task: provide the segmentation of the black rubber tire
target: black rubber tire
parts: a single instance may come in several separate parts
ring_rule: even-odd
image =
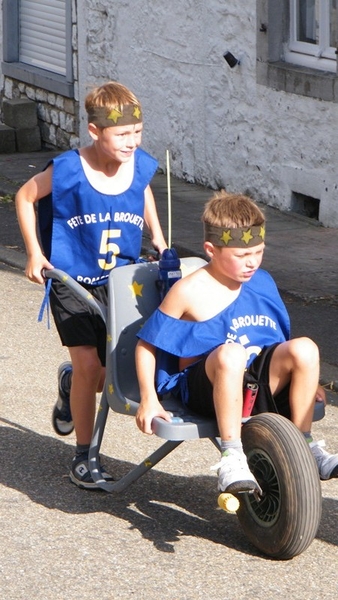
[[[313,540],[317,532],[321,518],[322,504],[321,486],[317,466],[304,437],[292,422],[277,414],[264,413],[253,417],[243,425],[242,432],[243,445],[250,467],[263,491],[263,496],[259,502],[252,494],[243,494],[240,498],[240,506],[237,515],[245,533],[254,546],[270,557],[282,560],[290,559],[306,550]]]

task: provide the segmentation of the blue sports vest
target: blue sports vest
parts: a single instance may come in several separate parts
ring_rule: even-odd
[[[183,386],[184,372],[177,373],[178,365],[177,357],[193,357],[207,354],[220,345],[226,343],[239,343],[247,349],[247,367],[264,347],[289,339],[290,333],[290,323],[287,311],[273,279],[266,271],[259,269],[249,282],[243,283],[239,296],[221,312],[209,320],[198,322],[184,321],[169,316],[157,309],[138,333],[139,338],[151,344],[161,351],[157,355],[157,389],[158,393],[164,393],[175,387],[180,382]]]
[[[157,168],[157,161],[139,147],[135,152],[134,176],[131,186],[123,193],[116,195],[103,194],[94,189],[88,181],[84,172],[78,150],[71,150],[62,154],[53,160],[53,173],[52,194],[39,201],[39,225],[42,244],[45,254],[54,267],[65,271],[80,283],[92,285],[103,285],[106,281],[112,268],[134,262],[139,258],[142,241],[142,232],[144,221],[144,193]]]

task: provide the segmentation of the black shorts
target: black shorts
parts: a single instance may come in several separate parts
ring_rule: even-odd
[[[53,281],[50,294],[50,304],[56,327],[63,345],[68,347],[85,346],[92,346],[97,348],[99,358],[103,366],[105,366],[106,344],[106,327],[101,317],[79,297],[63,283],[57,281]],[[105,305],[107,305],[108,293],[107,285],[95,286],[91,286],[83,285],[91,294]]]
[[[261,352],[254,360],[244,374],[243,389],[246,383],[257,383],[259,387],[252,414],[256,414],[264,412],[272,412],[281,414],[289,419],[291,416],[289,402],[289,384],[276,396],[272,395],[269,384],[269,370],[271,358],[275,349],[278,344],[263,348]],[[213,390],[212,385],[205,372],[205,363],[207,356],[200,361],[188,369],[188,387],[189,397],[187,405],[190,409],[199,414],[209,417],[214,417],[215,413],[213,399]]]

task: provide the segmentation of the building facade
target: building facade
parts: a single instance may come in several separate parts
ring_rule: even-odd
[[[336,132],[338,120],[337,34],[337,0],[248,0],[240,3],[229,0],[173,0],[169,3],[163,0],[19,0],[2,0],[3,26],[2,96],[6,98],[27,97],[37,102],[40,127],[44,143],[62,149],[87,143],[87,126],[83,106],[84,97],[91,87],[112,79],[118,80],[131,88],[142,102],[145,119],[143,145],[165,167],[166,149],[170,152],[172,174],[180,178],[212,187],[244,192],[269,205],[307,215],[328,226],[338,227],[338,138]]]

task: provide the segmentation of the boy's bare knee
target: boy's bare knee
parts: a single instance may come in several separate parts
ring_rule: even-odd
[[[300,337],[289,341],[290,347],[290,352],[296,364],[304,364],[308,366],[319,363],[319,351],[318,347],[314,341],[309,338],[305,337]]]
[[[247,358],[245,348],[241,344],[234,343],[230,344],[223,344],[215,350],[215,365],[224,370],[236,370],[240,369],[244,371],[246,364]]]
[[[92,348],[86,347],[81,348],[79,347],[75,353],[71,353],[73,367],[73,371],[80,375],[84,378],[96,376],[101,372],[102,366],[96,350],[96,348]]]

